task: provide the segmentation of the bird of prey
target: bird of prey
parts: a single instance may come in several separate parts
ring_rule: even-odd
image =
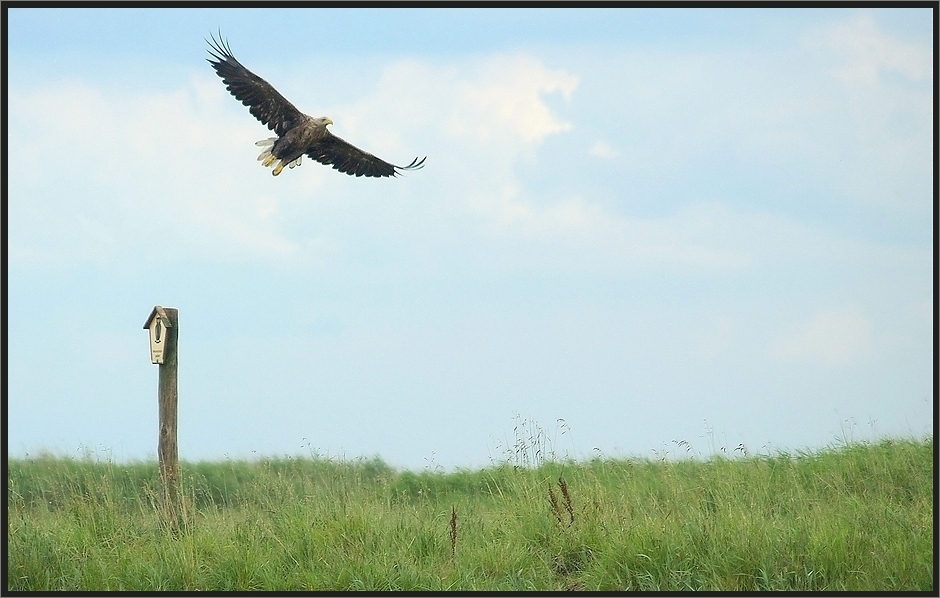
[[[274,166],[272,174],[278,176],[286,165],[291,168],[300,164],[303,154],[348,175],[372,177],[395,177],[402,171],[416,170],[423,167],[425,158],[413,160],[407,167],[394,165],[356,147],[331,133],[326,127],[334,122],[329,117],[312,117],[301,112],[288,101],[269,83],[246,68],[235,59],[228,45],[212,36],[209,52],[213,59],[207,59],[230,93],[244,105],[249,107],[249,112],[278,136],[260,141],[255,144],[266,148],[258,158],[265,167]]]

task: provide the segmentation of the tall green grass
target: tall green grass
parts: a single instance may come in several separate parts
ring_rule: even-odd
[[[396,471],[379,460],[281,459],[182,464],[183,519],[175,526],[161,515],[155,463],[122,464],[47,456],[8,461],[8,590],[560,590],[934,590],[933,517],[933,440],[854,444],[812,453],[680,461],[598,459],[588,462],[539,462],[528,468],[506,463],[477,471],[437,472]]]

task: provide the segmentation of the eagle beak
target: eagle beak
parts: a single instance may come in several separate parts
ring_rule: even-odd
[[[334,124],[331,118],[326,118],[325,125],[330,125]]]

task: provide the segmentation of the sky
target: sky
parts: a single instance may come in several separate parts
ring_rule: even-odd
[[[155,304],[179,309],[179,450],[182,461],[311,456],[352,460],[377,456],[396,468],[450,470],[547,459],[731,457],[813,450],[852,441],[929,436],[935,426],[934,371],[933,19],[930,9],[360,9],[46,9],[8,8],[6,288],[6,442],[10,457],[48,453],[124,461],[157,459],[157,365],[151,364],[144,322]],[[331,132],[396,165],[427,155],[426,167],[394,179],[352,178],[310,160],[275,177],[255,160],[268,130],[228,93],[205,59],[209,35],[223,35],[237,58],[308,115],[332,117]]]

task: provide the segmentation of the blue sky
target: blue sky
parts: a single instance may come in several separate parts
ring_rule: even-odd
[[[365,10],[15,9],[8,11],[8,447],[12,455],[91,452],[121,460],[155,458],[157,366],[150,364],[144,320],[155,304],[178,308],[180,317],[179,442],[181,458],[191,460],[313,454],[349,458],[379,456],[397,468],[478,467],[513,456],[517,438],[539,437],[559,457],[702,456],[743,446],[749,453],[818,448],[848,437],[923,436],[933,430],[933,371],[932,14],[930,10]],[[356,179],[309,161],[275,178],[254,159],[267,130],[228,94],[206,61],[206,37],[221,30],[237,58],[308,114],[333,118],[332,132],[398,165],[427,154],[426,168],[393,180]]]

